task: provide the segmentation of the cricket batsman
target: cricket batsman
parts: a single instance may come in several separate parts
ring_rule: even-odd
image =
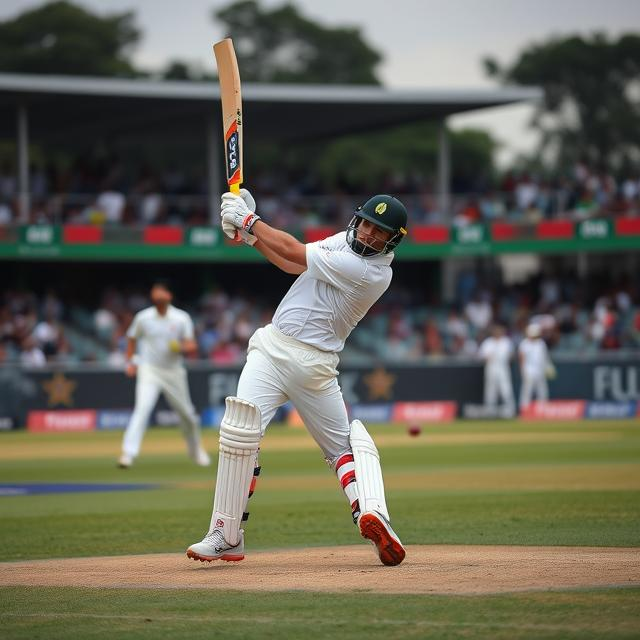
[[[222,198],[222,229],[230,237],[238,237],[261,252],[271,263],[288,273],[298,276],[276,310],[272,323],[256,331],[249,342],[247,360],[239,379],[236,396],[226,398],[226,410],[220,426],[219,459],[213,509],[209,530],[204,539],[188,548],[188,557],[205,562],[215,560],[238,561],[244,559],[244,532],[241,526],[248,516],[247,505],[259,473],[258,452],[261,438],[278,407],[290,400],[324,454],[327,463],[335,472],[351,507],[352,517],[362,536],[373,544],[382,563],[396,566],[404,560],[405,549],[390,524],[378,451],[362,422],[355,420],[350,423],[337,379],[339,355],[349,334],[389,286],[392,276],[393,251],[406,234],[407,212],[400,200],[388,195],[376,195],[356,210],[346,230],[319,242],[304,244],[289,234],[268,225],[256,213],[256,202],[248,191],[242,188],[239,196],[227,192]]]
[[[199,418],[190,399],[186,370],[183,365],[183,355],[196,351],[193,322],[187,312],[172,306],[173,292],[168,282],[159,280],[152,285],[150,293],[152,305],[136,314],[127,332],[128,337],[126,375],[130,377],[136,377],[135,406],[123,438],[119,467],[124,468],[130,467],[139,453],[150,415],[161,393],[179,416],[189,455],[198,466],[210,466],[210,458],[201,445]]]

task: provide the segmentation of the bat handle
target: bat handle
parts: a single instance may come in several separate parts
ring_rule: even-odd
[[[230,187],[229,188],[230,192],[236,195],[239,195],[240,189],[240,184],[238,183],[233,183],[228,186]],[[242,240],[238,231],[236,231],[236,233],[233,239],[234,242],[239,244],[243,241]]]

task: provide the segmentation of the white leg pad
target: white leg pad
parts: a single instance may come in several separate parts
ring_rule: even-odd
[[[351,423],[350,442],[354,459],[356,483],[361,513],[376,511],[382,514],[386,519],[390,520],[385,498],[384,487],[379,454],[374,442],[361,421],[355,420]]]
[[[236,397],[227,397],[225,413],[220,426],[220,436],[219,459],[213,511],[210,527],[210,531],[217,529],[222,532],[226,541],[231,545],[237,545],[240,539],[240,525],[254,471],[255,462],[261,438],[261,414],[257,406],[252,403]]]

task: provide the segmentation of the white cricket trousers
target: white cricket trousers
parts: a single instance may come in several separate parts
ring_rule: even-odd
[[[142,364],[138,366],[135,395],[135,407],[124,435],[122,449],[125,454],[135,458],[139,454],[143,437],[152,411],[158,400],[160,393],[163,393],[168,403],[180,417],[182,430],[189,449],[190,455],[194,455],[200,445],[200,421],[191,401],[188,386],[186,370],[182,367],[159,368],[148,364]]]
[[[506,367],[486,367],[484,374],[484,402],[487,407],[496,407],[500,399],[508,409],[514,410],[514,398],[510,370]]]
[[[335,353],[323,351],[280,333],[272,324],[257,330],[249,341],[247,359],[238,383],[237,396],[258,406],[261,413],[263,435],[277,408],[290,400],[297,410],[310,433],[322,450],[329,464],[333,464],[340,455],[350,450],[349,437],[350,428],[346,407],[337,380],[339,356]]]
[[[527,374],[523,375],[520,393],[520,407],[523,408],[530,404],[533,398],[533,394],[535,393],[536,399],[543,402],[548,400],[548,387],[547,380],[543,372],[541,375],[532,376]]]

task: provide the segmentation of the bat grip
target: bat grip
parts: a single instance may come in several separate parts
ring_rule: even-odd
[[[236,195],[239,195],[240,189],[240,184],[236,182],[236,183],[229,184],[229,188],[230,192]],[[233,239],[233,242],[240,244],[242,240],[238,231],[237,230]]]

